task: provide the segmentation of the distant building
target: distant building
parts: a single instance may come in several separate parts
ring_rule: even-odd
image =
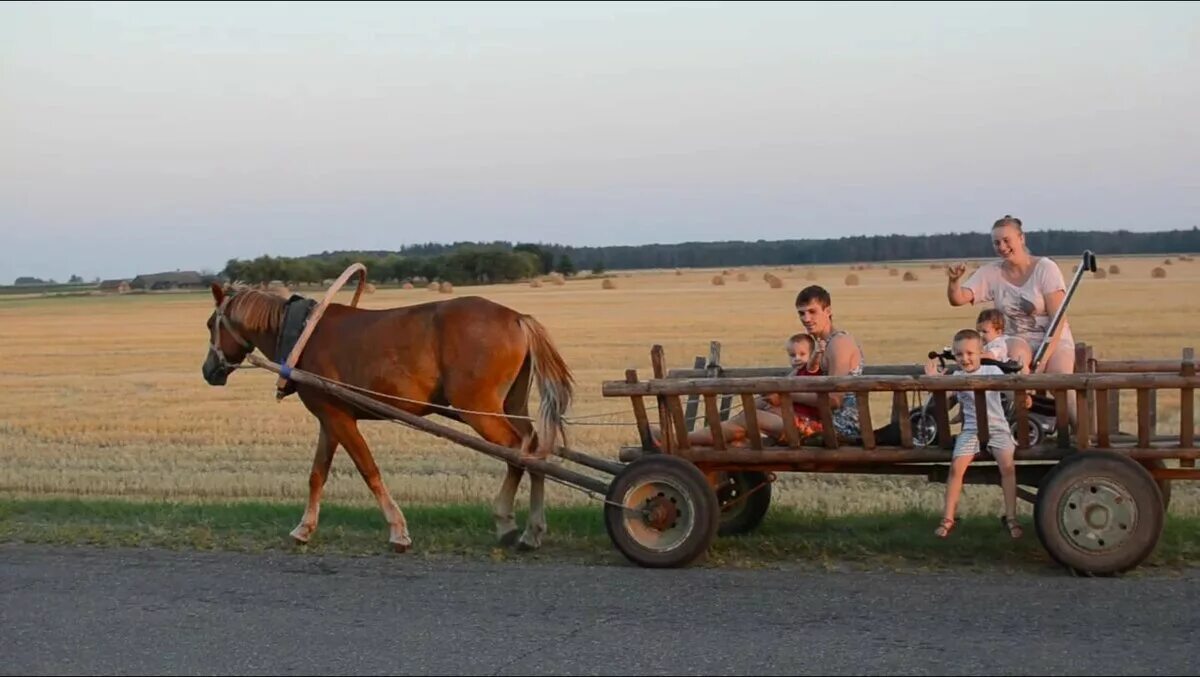
[[[125,279],[103,280],[99,286],[99,290],[103,292],[114,293],[128,293],[132,289],[130,281]]]
[[[14,285],[17,286],[25,286],[44,285],[49,283],[39,278],[25,276],[16,278]]]
[[[171,272],[141,275],[134,278],[130,283],[130,288],[145,290],[194,289],[201,289],[207,286],[205,278],[195,271],[177,271]]]

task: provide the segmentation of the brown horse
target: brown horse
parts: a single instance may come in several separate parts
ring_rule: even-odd
[[[573,392],[573,377],[543,326],[532,317],[475,295],[399,308],[370,311],[331,302],[314,330],[295,367],[336,381],[427,405],[376,397],[381,401],[419,416],[436,413],[467,423],[486,440],[511,448],[536,449],[535,457],[544,458],[552,452]],[[307,543],[317,528],[320,497],[337,446],[344,447],[379,504],[390,527],[390,543],[401,553],[412,545],[404,515],[385,487],[372,454],[358,428],[357,420],[378,418],[349,403],[298,383],[295,391],[307,409],[319,420],[320,430],[309,480],[309,499],[301,523],[290,533],[298,543]],[[275,354],[286,300],[276,295],[245,288],[224,288],[214,283],[212,290],[216,308],[207,323],[212,342],[202,370],[209,385],[224,385],[230,372],[256,348],[275,363],[287,357]],[[507,546],[518,540],[513,504],[524,470],[511,464],[493,506],[498,537]],[[519,541],[520,547],[538,548],[546,531],[544,507],[544,476],[531,472],[529,522]],[[531,375],[538,383],[541,401],[538,432],[526,418]],[[458,413],[428,405],[445,405],[468,411]]]

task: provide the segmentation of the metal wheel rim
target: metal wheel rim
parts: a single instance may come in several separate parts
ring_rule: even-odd
[[[931,414],[922,414],[917,416],[912,425],[912,432],[914,445],[923,447],[933,444],[937,438],[937,426],[936,422]]]
[[[724,517],[730,517],[745,509],[748,504],[746,500],[734,505],[729,505],[742,496],[743,490],[748,491],[749,489],[743,487],[731,473],[721,473],[719,488],[716,493],[718,500],[718,506],[721,513]]]
[[[1119,549],[1136,529],[1138,516],[1137,508],[1130,492],[1124,485],[1107,478],[1083,478],[1069,486],[1059,503],[1058,516],[1059,529],[1066,541],[1078,550],[1091,554],[1098,554]]]
[[[695,527],[696,507],[685,488],[679,483],[669,478],[660,477],[646,479],[631,487],[625,492],[620,503],[625,507],[622,523],[625,530],[640,546],[654,552],[668,552],[677,548],[687,541]],[[672,505],[677,513],[671,526],[660,529],[651,524],[646,511],[657,505]]]

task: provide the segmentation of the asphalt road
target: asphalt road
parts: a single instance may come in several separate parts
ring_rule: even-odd
[[[7,674],[823,674],[1196,674],[1200,665],[1194,643],[1200,617],[1200,572],[1115,579],[1075,579],[1059,572],[942,574],[835,573],[794,570],[643,570],[632,567],[595,567],[518,563],[488,564],[398,556],[355,558],[293,554],[256,555],[0,545],[0,672]]]

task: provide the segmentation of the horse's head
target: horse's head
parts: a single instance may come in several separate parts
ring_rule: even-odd
[[[211,288],[215,304],[214,311],[206,322],[211,340],[208,353],[202,367],[202,371],[205,381],[211,385],[218,386],[225,385],[229,374],[254,350],[254,345],[247,341],[233,328],[229,313],[231,304],[236,292],[228,292],[218,284],[213,283]]]

